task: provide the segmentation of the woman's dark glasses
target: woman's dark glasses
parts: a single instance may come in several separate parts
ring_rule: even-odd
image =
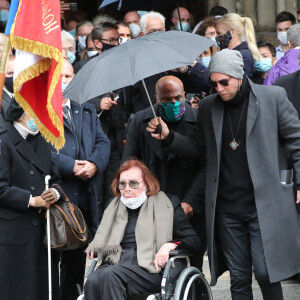
[[[138,189],[141,182],[143,182],[143,180],[140,182],[139,182],[135,180],[130,180],[129,182],[125,181],[120,181],[118,182],[118,186],[119,190],[124,190],[126,188],[127,184],[133,189]]]
[[[216,88],[218,84],[218,83],[223,86],[228,86],[229,84],[229,80],[233,77],[228,78],[230,79],[223,79],[219,81],[213,81],[210,79],[209,78],[209,83],[212,87]]]

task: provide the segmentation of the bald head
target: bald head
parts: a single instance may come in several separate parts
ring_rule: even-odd
[[[123,21],[126,23],[130,24],[134,23],[135,24],[140,25],[140,16],[138,15],[136,11],[131,11],[127,13],[124,16]]]
[[[185,23],[189,24],[190,22],[190,15],[189,11],[185,8],[181,7],[179,7],[180,17],[181,23]],[[174,9],[172,13],[172,16],[171,21],[175,27],[178,25],[179,21],[178,10],[176,9]]]
[[[165,76],[158,80],[156,84],[156,98],[158,102],[163,103],[179,101],[184,101],[184,89],[183,84],[181,80],[174,76]]]

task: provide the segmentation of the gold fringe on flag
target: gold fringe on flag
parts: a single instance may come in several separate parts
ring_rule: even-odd
[[[31,118],[33,118],[39,130],[46,140],[52,144],[57,150],[61,149],[65,144],[64,131],[64,126],[56,112],[55,112],[51,102],[56,86],[60,78],[62,69],[63,60],[61,51],[56,47],[39,42],[30,40],[14,35],[15,23],[14,23],[11,30],[10,38],[12,47],[19,50],[44,57],[35,64],[24,70],[14,79],[14,95],[17,102],[21,105]],[[23,84],[28,81],[39,76],[50,69],[52,65],[52,58],[57,62],[48,91],[47,101],[47,105],[46,107],[50,118],[53,124],[57,129],[60,134],[57,138],[44,124],[40,122],[34,111],[27,101],[22,96],[19,91]],[[22,0],[20,0],[16,20],[22,3]]]

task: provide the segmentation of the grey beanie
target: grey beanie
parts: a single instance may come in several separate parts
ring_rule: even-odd
[[[244,65],[243,58],[240,52],[236,50],[224,49],[215,54],[214,56],[213,54],[209,67],[209,73],[220,73],[228,75],[238,79],[243,79],[243,75],[244,73],[243,69]]]

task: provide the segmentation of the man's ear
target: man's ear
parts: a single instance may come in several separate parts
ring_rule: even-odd
[[[103,45],[102,44],[99,40],[95,39],[93,42],[95,47],[96,47],[99,53],[102,53],[102,49]]]
[[[175,17],[171,17],[171,22],[175,25],[177,25],[178,22],[176,18]]]
[[[155,95],[157,105],[158,104],[160,103],[158,99],[157,95]]]
[[[289,49],[293,49],[293,47],[291,43],[289,42],[291,41],[287,41]]]
[[[277,60],[277,57],[273,57],[272,60],[272,66],[276,64]]]

